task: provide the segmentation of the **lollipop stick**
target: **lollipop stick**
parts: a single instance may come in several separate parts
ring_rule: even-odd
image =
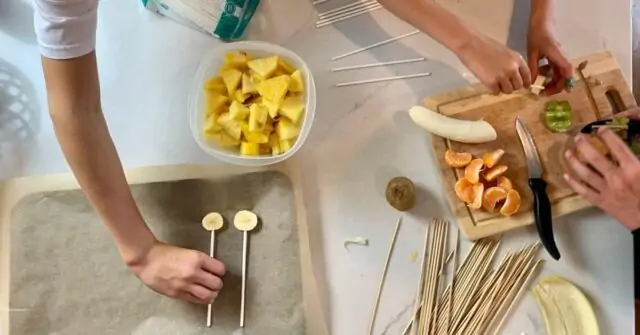
[[[210,246],[209,255],[212,259],[214,257],[215,243],[215,230],[211,230],[210,241]],[[208,304],[207,315],[207,327],[211,327],[212,325],[212,303]]]
[[[245,311],[246,289],[246,283],[247,261],[247,254],[248,236],[248,232],[244,230],[243,235],[243,249],[242,272],[242,283],[241,302],[240,327],[243,328],[245,321]]]

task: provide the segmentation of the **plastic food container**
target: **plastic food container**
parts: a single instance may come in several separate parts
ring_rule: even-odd
[[[230,164],[246,166],[265,166],[281,162],[292,156],[301,148],[309,134],[314,119],[316,106],[316,87],[310,69],[302,59],[294,53],[279,46],[263,42],[244,41],[224,44],[212,50],[203,58],[197,71],[189,99],[189,119],[191,131],[195,140],[202,149],[213,156]],[[305,85],[305,95],[306,105],[305,112],[299,135],[294,145],[289,151],[277,156],[241,156],[237,147],[232,149],[221,147],[215,140],[206,138],[203,130],[205,119],[205,93],[203,87],[207,80],[214,76],[218,75],[218,70],[224,63],[224,54],[230,51],[243,51],[249,53],[256,58],[276,55],[281,57],[302,72]]]

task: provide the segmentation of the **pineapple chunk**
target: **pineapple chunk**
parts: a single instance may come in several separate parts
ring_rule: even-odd
[[[247,94],[258,93],[257,88],[250,75],[246,73],[244,73],[242,77],[242,92],[243,94]]]
[[[282,153],[280,147],[280,140],[279,140],[277,135],[275,134],[271,134],[269,138],[269,145],[271,148],[271,154],[274,156],[278,155]]]
[[[290,75],[296,71],[296,69],[290,64],[285,60],[281,58],[278,58],[278,64],[279,70],[280,70],[285,74]]]
[[[267,79],[263,77],[251,70],[250,69],[249,74],[250,78],[253,82],[257,84],[258,83],[262,82]]]
[[[260,144],[256,143],[242,142],[240,145],[240,151],[241,155],[248,156],[258,156],[260,153]]]
[[[241,123],[231,118],[230,113],[224,113],[219,116],[217,120],[218,124],[232,137],[237,140],[240,140],[242,134],[242,130]]]
[[[263,106],[255,104],[250,105],[249,124],[249,131],[262,131],[267,121],[268,114],[268,110]]]
[[[241,81],[242,77],[242,72],[235,68],[232,68],[221,71],[221,75],[224,82],[227,88],[230,97],[234,95]]]
[[[218,115],[216,114],[212,114],[206,118],[204,125],[204,130],[205,134],[215,134],[219,133],[222,129],[220,125],[217,122]]]
[[[293,96],[285,98],[281,105],[279,111],[280,114],[287,117],[289,119],[295,124],[299,124],[302,117],[305,106],[304,102],[302,101],[302,97],[298,96]]]
[[[252,143],[265,144],[269,142],[269,135],[263,132],[259,131],[247,131],[242,133],[247,142]]]
[[[289,90],[292,92],[303,92],[304,90],[304,85],[302,75],[300,71],[296,70],[291,76],[291,81],[289,86]]]
[[[249,115],[249,110],[247,107],[236,101],[233,101],[230,107],[229,112],[231,119],[238,121],[241,121],[246,120]]]
[[[269,116],[273,119],[275,119],[277,117],[279,108],[280,108],[279,104],[278,104],[266,99],[263,99],[262,101],[262,105],[266,107],[269,113]]]
[[[276,126],[276,132],[280,140],[288,140],[295,139],[299,134],[299,128],[286,118],[282,117],[279,120]]]
[[[268,134],[272,133],[274,130],[274,120],[269,117],[267,120],[267,121],[264,126],[262,131]]]
[[[223,131],[215,136],[215,140],[219,143],[221,147],[228,148],[236,147],[240,145],[240,141],[234,138],[230,135],[224,131]]]
[[[267,79],[271,77],[278,68],[278,56],[272,56],[270,57],[262,58],[253,60],[248,62],[247,64],[249,68],[262,78]]]
[[[220,94],[225,95],[227,94],[227,89],[225,83],[221,77],[217,76],[212,78],[205,83],[204,88],[207,92],[208,91],[216,92]]]
[[[288,75],[283,75],[270,79],[266,80],[258,84],[258,93],[262,96],[264,100],[268,100],[271,102],[275,103],[279,106],[282,102],[288,90],[291,79]]]
[[[226,96],[222,95],[217,92],[207,91],[205,99],[206,99],[205,106],[205,116],[209,116],[213,114],[220,113],[224,108],[229,100]]]
[[[271,154],[271,147],[267,144],[260,144],[260,154],[263,155],[267,155]]]
[[[245,52],[239,51],[233,51],[225,53],[225,59],[225,64],[238,69],[243,70],[247,68],[247,64],[251,59],[250,55]]]
[[[234,95],[234,100],[238,102],[243,103],[250,97],[250,94],[245,94],[240,90],[236,90],[235,94]]]
[[[296,140],[295,139],[292,139],[288,140],[281,140],[279,141],[280,151],[281,154],[285,153],[291,149],[294,145]]]

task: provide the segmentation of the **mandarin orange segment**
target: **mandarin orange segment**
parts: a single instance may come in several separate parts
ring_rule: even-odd
[[[513,185],[512,183],[507,177],[503,176],[498,176],[497,179],[497,187],[499,187],[503,189],[508,192],[509,191],[513,189]]]
[[[500,187],[489,187],[484,192],[482,204],[482,208],[491,213],[494,213],[496,205],[507,197],[507,191]]]
[[[473,158],[470,153],[462,152],[458,152],[451,150],[447,150],[445,153],[445,161],[448,166],[458,168],[462,168],[467,166],[471,162]]]
[[[506,152],[502,149],[498,149],[492,152],[488,153],[486,153],[483,157],[483,161],[486,167],[489,168],[493,168],[499,161],[503,156]]]
[[[463,202],[468,203],[472,201],[473,201],[473,195],[472,191],[473,187],[473,184],[463,177],[458,180],[455,184],[455,190],[456,194]]]
[[[510,216],[515,214],[519,210],[521,203],[521,198],[518,192],[513,189],[507,192],[506,200],[500,210],[500,213],[505,216]]]
[[[482,159],[474,159],[466,166],[465,171],[465,178],[470,182],[473,184],[476,184],[480,182],[480,173],[484,167],[484,163]]]
[[[506,165],[497,165],[490,169],[485,171],[483,175],[484,179],[488,181],[492,181],[503,174],[509,169]]]
[[[472,201],[468,204],[469,207],[475,209],[479,209],[482,207],[484,190],[484,185],[481,183],[477,184],[474,184],[472,188],[472,193],[473,197]]]

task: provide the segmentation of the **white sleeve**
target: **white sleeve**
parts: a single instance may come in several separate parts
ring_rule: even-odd
[[[96,37],[98,0],[34,0],[35,9],[34,18],[34,25],[41,52],[44,57],[56,59],[68,59],[82,56],[94,50]]]

